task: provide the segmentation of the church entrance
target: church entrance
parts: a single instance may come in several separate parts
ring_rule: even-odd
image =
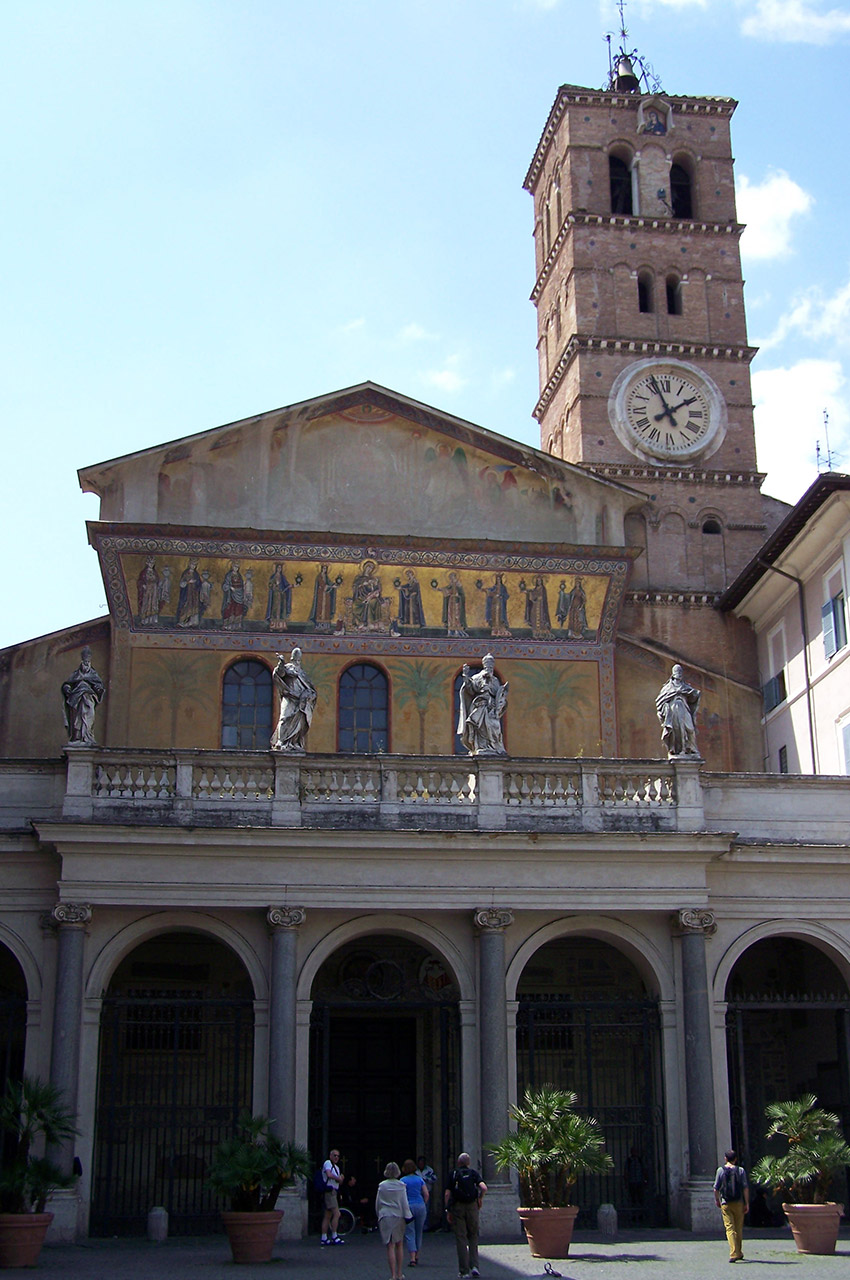
[[[26,981],[19,962],[5,945],[0,944],[0,1093],[5,1092],[7,1080],[20,1080],[23,1073],[27,1017],[26,1012],[27,994]]]
[[[318,1164],[333,1146],[339,1149],[345,1175],[357,1177],[357,1191],[371,1203],[387,1162],[425,1155],[439,1175],[438,1194],[449,1162],[459,1149],[459,1051],[458,988],[444,960],[423,946],[403,938],[374,935],[344,945],[322,965],[314,981],[311,1027],[309,1148]],[[312,1205],[311,1224],[318,1225],[319,1204]]]
[[[733,1142],[747,1168],[766,1152],[764,1110],[767,1103],[799,1097],[802,1093],[815,1093],[819,1106],[839,1114],[845,1134],[850,1132],[850,991],[835,963],[814,945],[794,937],[773,937],[756,942],[738,959],[727,981],[727,1049]],[[843,1200],[849,1192],[843,1178],[836,1190],[837,1199]]]
[[[102,1005],[90,1231],[93,1236],[144,1235],[149,1208],[162,1205],[168,1212],[170,1235],[202,1234],[220,1230],[220,1203],[205,1186],[212,1152],[220,1141],[231,1135],[240,1110],[251,1105],[254,1031],[252,985],[243,965],[230,949],[209,937],[188,932],[166,934],[142,944],[117,967]]]
[[[648,991],[634,964],[614,947],[596,939],[572,937],[546,943],[527,964],[518,986],[517,1043],[518,1098],[529,1088],[549,1083],[577,1093],[579,1109],[597,1117],[615,1166],[610,1174],[580,1177],[575,1200],[581,1207],[579,1224],[594,1225],[599,1204],[613,1202],[623,1225],[661,1226],[667,1223],[666,1149],[658,998]]]

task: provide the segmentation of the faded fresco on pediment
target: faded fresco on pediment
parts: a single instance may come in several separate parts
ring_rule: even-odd
[[[353,533],[366,527],[387,532],[441,533],[450,536],[510,536],[528,540],[556,538],[573,542],[578,535],[573,484],[580,485],[584,505],[596,503],[591,480],[539,473],[466,440],[461,441],[431,428],[367,406],[311,421],[281,419],[213,441],[206,440],[168,453],[157,469],[157,520],[164,523],[220,524],[232,528],[332,528]]]

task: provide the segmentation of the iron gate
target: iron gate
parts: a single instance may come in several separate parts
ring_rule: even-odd
[[[517,1057],[518,1097],[522,1098],[526,1089],[548,1083],[577,1093],[581,1110],[597,1118],[615,1167],[610,1174],[579,1177],[576,1200],[582,1206],[579,1224],[593,1225],[599,1203],[614,1203],[621,1222],[630,1225],[667,1225],[667,1190],[659,1011],[653,1000],[578,1002],[554,1000],[520,1000],[517,1018]]]
[[[11,994],[1,994],[0,999],[0,1092],[4,1092],[8,1080],[20,1080],[23,1072],[26,1031],[26,999],[22,996]]]
[[[214,999],[198,991],[106,997],[102,1008],[92,1196],[91,1235],[144,1235],[149,1209],[163,1205],[169,1212],[169,1234],[200,1234],[219,1230],[219,1203],[205,1185],[211,1155],[217,1143],[231,1134],[240,1110],[251,1105],[253,1060],[253,1002],[249,999]]]

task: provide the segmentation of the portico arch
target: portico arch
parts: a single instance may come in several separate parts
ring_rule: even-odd
[[[846,1130],[850,1120],[850,990],[847,940],[815,921],[770,921],[749,930],[728,949],[718,967],[714,985],[717,999],[725,1002],[732,1140],[745,1162],[752,1162],[765,1152],[765,1107],[770,1103],[814,1092],[821,1106],[838,1113]]]
[[[576,1198],[592,1222],[599,1203],[614,1203],[624,1223],[660,1225],[667,1220],[667,1184],[661,1037],[660,995],[662,986],[672,995],[672,974],[655,947],[630,926],[605,917],[552,921],[524,944],[509,968],[507,988],[517,994],[517,1093],[549,1083],[576,1092],[579,1106],[599,1119],[616,1170],[609,1175],[583,1179]]]
[[[0,1093],[5,1092],[6,1084],[9,1080],[19,1080],[23,1074],[26,1039],[27,1017],[27,985],[23,968],[10,948],[0,941]]]

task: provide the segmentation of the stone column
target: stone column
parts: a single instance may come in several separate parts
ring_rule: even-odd
[[[268,1104],[273,1130],[285,1141],[295,1141],[296,1021],[297,948],[298,930],[306,918],[306,910],[299,907],[268,907],[267,918],[271,933]]]
[[[714,1096],[710,1002],[706,958],[706,938],[717,930],[713,912],[703,909],[682,909],[677,914],[674,927],[681,938],[682,954],[682,996],[689,1166],[689,1180],[684,1189],[686,1202],[683,1207],[685,1222],[693,1230],[716,1228],[717,1215],[711,1188],[718,1161]]]
[[[51,918],[57,928],[58,939],[50,1072],[50,1083],[60,1092],[62,1104],[73,1113],[77,1112],[79,1084],[79,1067],[82,1017],[85,934],[92,917],[92,909],[89,905],[60,902],[52,909]],[[57,1193],[49,1205],[55,1215],[50,1234],[51,1241],[66,1243],[74,1240],[77,1234],[78,1196],[76,1187]],[[76,1141],[72,1138],[52,1147],[48,1153],[64,1172],[70,1174],[73,1170]]]
[[[474,917],[480,940],[479,1042],[480,1054],[480,1106],[483,1155],[481,1171],[488,1188],[483,1229],[500,1234],[507,1230],[517,1234],[516,1196],[511,1185],[509,1170],[497,1171],[487,1145],[499,1142],[507,1131],[509,1121],[507,1019],[505,980],[505,929],[513,923],[513,914],[510,910],[489,908],[476,911]]]

